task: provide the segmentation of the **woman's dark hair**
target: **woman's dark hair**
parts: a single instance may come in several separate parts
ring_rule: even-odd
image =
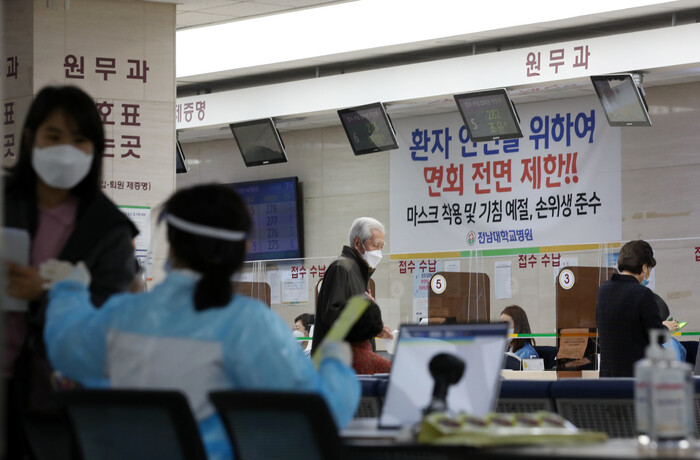
[[[618,269],[620,272],[624,271],[628,271],[634,274],[641,274],[643,265],[646,264],[651,268],[655,267],[656,263],[651,246],[645,240],[633,240],[623,245],[619,252],[618,261]]]
[[[501,313],[501,315],[505,314],[509,316],[513,319],[514,327],[514,333],[519,334],[521,333],[526,334],[531,334],[531,330],[526,312],[519,306],[515,305],[512,305],[505,308]],[[530,343],[534,347],[535,343],[534,339],[528,338],[516,338],[510,342],[513,352],[516,352],[522,348],[526,343]]]
[[[314,324],[315,318],[313,314],[305,313],[304,313],[294,318],[294,323],[301,321],[304,328],[307,332],[308,334],[310,331],[310,326]]]
[[[104,131],[100,115],[94,102],[88,94],[75,86],[46,86],[35,97],[28,111],[23,127],[18,160],[16,164],[10,169],[9,183],[14,187],[22,188],[31,196],[35,195],[36,174],[32,166],[32,153],[38,127],[53,113],[57,110],[61,110],[69,120],[74,121],[78,132],[89,139],[94,144],[93,159],[89,172],[83,180],[71,189],[72,193],[81,198],[89,198],[99,191],[103,157],[105,148]]]
[[[383,321],[381,316],[381,312],[379,306],[375,302],[371,302],[365,311],[348,333],[345,339],[348,342],[362,342],[376,337],[383,330]]]
[[[232,241],[189,233],[168,224],[168,239],[175,257],[189,268],[202,275],[196,286],[194,294],[194,303],[196,310],[200,311],[213,307],[225,306],[230,302],[233,295],[231,277],[243,264],[246,253],[246,241]],[[166,213],[191,223],[221,229],[249,233],[251,229],[251,220],[246,206],[234,190],[222,185],[211,184],[196,186],[178,191],[167,201],[160,216],[161,220]]]

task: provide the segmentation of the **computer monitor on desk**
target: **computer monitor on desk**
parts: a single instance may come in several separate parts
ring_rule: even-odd
[[[499,323],[493,324],[458,324],[402,325],[400,331],[386,395],[379,422],[379,428],[393,428],[411,425],[421,420],[423,409],[430,403],[434,386],[434,381],[430,373],[429,364],[432,358],[440,353],[450,353],[459,357],[465,362],[466,368],[461,379],[449,388],[447,399],[447,406],[451,411],[465,412],[478,416],[483,416],[494,409],[498,393],[503,354],[506,345],[507,325]]]

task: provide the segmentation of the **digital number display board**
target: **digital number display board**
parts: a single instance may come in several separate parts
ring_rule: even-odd
[[[297,177],[284,178],[260,181],[230,184],[233,189],[239,194],[248,207],[253,224],[253,228],[249,237],[250,245],[246,261],[299,258],[303,258],[303,220],[301,210],[301,199],[299,191],[299,183]]]
[[[469,134],[470,139],[475,142],[517,138],[523,137],[515,109],[505,89],[494,90],[472,93],[468,93],[454,96],[457,105]]]

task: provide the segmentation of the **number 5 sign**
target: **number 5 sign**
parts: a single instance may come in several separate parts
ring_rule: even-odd
[[[442,275],[438,274],[433,276],[430,282],[431,287],[432,291],[436,294],[441,294],[445,291],[446,287],[446,278]]]

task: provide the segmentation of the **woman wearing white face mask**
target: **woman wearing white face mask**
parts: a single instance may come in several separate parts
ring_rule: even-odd
[[[530,334],[531,331],[526,312],[522,308],[517,305],[512,305],[505,308],[500,315],[499,321],[509,325],[509,334]],[[513,353],[521,359],[540,358],[537,352],[534,348],[535,343],[534,339],[528,338],[516,338],[509,341],[508,351]]]
[[[15,375],[17,394],[12,395],[28,428],[29,443],[34,451],[43,447],[33,439],[32,414],[48,410],[50,406],[35,404],[40,396],[50,395],[47,376],[30,371],[38,360],[46,364],[42,335],[45,305],[45,281],[40,274],[40,269],[47,261],[55,259],[72,263],[84,261],[93,277],[90,289],[93,303],[98,307],[112,294],[127,290],[134,276],[134,255],[132,241],[137,232],[133,224],[99,189],[105,142],[101,118],[93,100],[77,87],[46,87],[36,95],[25,120],[18,161],[10,171],[5,191],[5,226],[27,230],[31,238],[30,266],[7,263],[8,296],[29,301],[29,311],[25,313],[5,313],[7,335],[5,377]],[[13,441],[19,437],[9,434],[6,439]],[[59,448],[49,452],[54,458]],[[9,422],[7,426],[17,426],[17,422]],[[16,358],[21,348],[21,359]]]

